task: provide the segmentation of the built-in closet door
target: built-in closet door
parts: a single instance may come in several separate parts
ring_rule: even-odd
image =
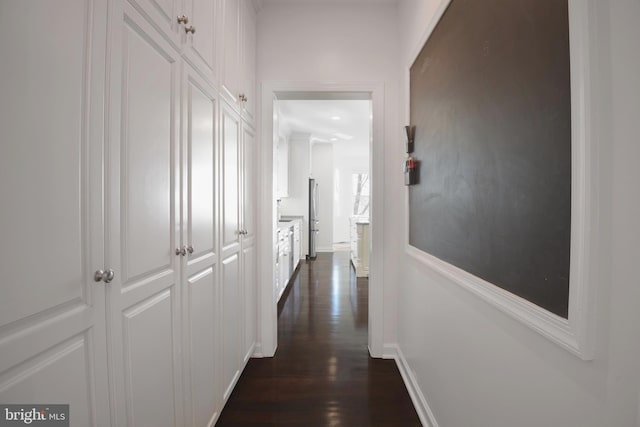
[[[239,101],[242,74],[240,68],[241,59],[240,28],[240,14],[242,3],[240,0],[222,0],[223,4],[223,22],[222,26],[223,30],[222,65],[221,88],[224,96],[234,105]]]
[[[223,397],[225,402],[240,374],[242,354],[243,327],[242,306],[242,290],[240,286],[241,273],[240,268],[241,236],[243,232],[240,223],[240,193],[241,175],[240,150],[241,124],[239,116],[230,108],[226,102],[222,102],[220,121],[221,133],[222,209],[221,207],[222,223],[221,255],[222,283],[221,307],[222,313],[222,371]]]
[[[255,9],[252,2],[243,2],[242,7],[242,18],[241,22],[242,30],[242,47],[241,51],[242,57],[242,84],[241,92],[243,92],[244,98],[243,107],[247,118],[251,121],[255,121],[256,91],[256,63],[257,41],[257,18]]]
[[[242,248],[242,275],[243,311],[244,315],[243,350],[244,362],[246,363],[253,353],[256,338],[257,320],[256,313],[257,309],[256,304],[257,293],[256,280],[257,261],[256,256],[256,237],[257,233],[256,216],[256,209],[257,203],[256,196],[257,180],[256,169],[256,156],[255,135],[253,129],[247,124],[243,122],[242,135],[242,204],[241,208],[242,218],[242,232],[241,236]]]
[[[62,0],[57,1],[1,1],[0,8],[0,127],[2,133],[0,147],[0,234],[2,238],[0,267],[0,402],[24,405],[62,403],[70,405],[74,426],[110,426],[105,330],[105,281],[94,281],[94,271],[105,270],[102,212],[103,110],[105,80],[106,2],[86,0]]]
[[[217,71],[216,44],[218,40],[216,36],[218,28],[218,18],[220,11],[220,0],[185,0],[183,12],[187,21],[182,27],[181,31],[185,41],[185,58],[204,75],[208,79],[212,81],[217,81]]]
[[[111,88],[109,103],[110,144],[108,154],[107,250],[109,263],[118,272],[109,287],[108,299],[110,330],[111,383],[118,426],[183,426],[182,364],[181,359],[181,309],[180,271],[183,258],[179,232],[180,180],[179,122],[180,70],[179,52],[127,1],[114,2],[110,68]]]
[[[182,182],[182,243],[186,251],[183,257],[183,304],[185,373],[186,401],[190,403],[186,411],[185,425],[198,426],[210,425],[217,416],[221,406],[221,393],[216,387],[218,376],[216,369],[219,359],[219,330],[218,311],[219,285],[218,281],[217,216],[216,196],[218,192],[216,176],[217,140],[216,135],[217,99],[216,92],[188,65],[184,63],[182,90],[183,167]]]

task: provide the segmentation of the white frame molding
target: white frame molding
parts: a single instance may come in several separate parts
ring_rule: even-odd
[[[383,186],[384,168],[384,133],[385,111],[384,84],[375,82],[371,83],[355,82],[336,83],[318,82],[276,82],[268,81],[261,84],[261,96],[259,113],[260,151],[259,217],[258,254],[258,272],[261,279],[258,283],[258,342],[253,357],[272,357],[277,349],[277,299],[274,293],[275,268],[274,270],[276,229],[274,219],[276,214],[275,187],[273,176],[273,100],[277,93],[290,93],[311,94],[318,93],[345,94],[345,100],[351,93],[368,94],[372,102],[372,132],[370,144],[371,207],[371,225],[369,287],[369,311],[368,346],[371,357],[383,357],[383,317],[384,309],[383,286],[383,258],[382,260],[384,212]]]
[[[591,248],[594,230],[593,225],[598,199],[597,188],[593,185],[594,177],[598,172],[591,135],[597,135],[596,123],[591,120],[591,85],[589,47],[589,0],[569,0],[569,24],[570,46],[572,159],[571,205],[570,280],[568,320],[556,315],[543,308],[448,263],[409,244],[408,187],[405,193],[406,218],[404,235],[406,253],[419,262],[425,265],[508,314],[585,361],[594,358],[594,346],[592,318],[596,259],[592,261]],[[409,123],[409,72],[410,68],[452,0],[442,0],[421,41],[411,56],[411,62],[406,68],[406,98],[405,121]]]

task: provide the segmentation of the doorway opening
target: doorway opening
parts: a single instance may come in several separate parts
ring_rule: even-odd
[[[263,190],[261,198],[262,223],[260,268],[266,281],[260,284],[260,339],[256,357],[271,356],[277,347],[277,304],[298,260],[313,259],[317,253],[340,252],[349,259],[354,275],[369,278],[368,325],[368,344],[370,356],[382,358],[382,267],[381,250],[382,234],[382,151],[383,91],[381,86],[315,84],[264,84],[262,96],[262,175],[265,179],[261,185]],[[295,256],[290,262],[281,250],[283,244]],[[292,236],[294,229],[291,222],[299,224],[299,234]],[[300,238],[299,249],[295,250],[296,238]]]

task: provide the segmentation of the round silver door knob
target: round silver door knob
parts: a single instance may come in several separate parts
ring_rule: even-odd
[[[193,254],[194,250],[193,246],[189,245],[186,249],[186,250],[189,254]]]
[[[181,15],[177,17],[177,22],[180,24],[185,24],[189,21],[187,16],[185,15]]]
[[[96,282],[100,282],[104,279],[103,278],[105,272],[102,270],[97,270],[94,274],[94,281]]]
[[[175,252],[177,256],[184,256],[186,255],[186,251],[185,247],[181,247],[183,248],[176,248]]]
[[[185,33],[189,34],[187,33],[195,34],[196,30],[194,26],[187,26],[189,27],[185,27]]]
[[[115,276],[115,272],[111,269],[107,269],[109,270],[97,270],[94,274],[94,281],[96,282],[100,282],[109,283],[113,280]]]
[[[114,279],[115,273],[112,269],[110,269],[106,271],[103,277],[103,281],[106,283],[109,283]]]

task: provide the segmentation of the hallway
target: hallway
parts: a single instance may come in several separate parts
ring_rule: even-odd
[[[349,264],[349,252],[319,253],[315,261],[302,262],[293,284],[283,297],[279,306],[278,333],[278,349],[274,358],[250,359],[216,426],[421,426],[394,360],[370,359],[367,348],[368,300],[368,279],[357,279]]]

